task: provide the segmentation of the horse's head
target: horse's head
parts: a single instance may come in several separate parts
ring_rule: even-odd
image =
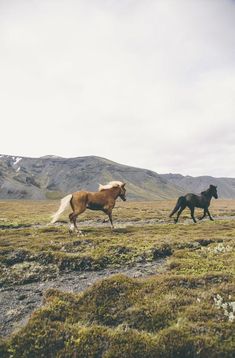
[[[112,181],[105,185],[99,184],[99,191],[110,190],[111,190],[112,193],[114,190],[114,195],[116,200],[118,196],[119,197],[124,201],[126,201],[126,192],[125,185],[127,184],[120,181]]]
[[[126,191],[125,187],[126,183],[124,183],[119,187],[120,189],[119,197],[124,201],[126,201]]]
[[[217,186],[212,185],[211,184],[209,188],[212,195],[216,200],[218,198],[217,187]]]

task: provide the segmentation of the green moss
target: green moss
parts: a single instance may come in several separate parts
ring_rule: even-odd
[[[199,278],[170,275],[166,273],[146,280],[134,280],[121,275],[117,275],[101,281],[79,295],[69,294],[54,290],[47,291],[45,306],[36,312],[34,314],[26,327],[8,341],[8,350],[14,358],[18,356],[27,357],[31,355],[45,356],[72,357],[75,353],[82,357],[119,357],[155,357],[232,357],[234,345],[234,337],[233,322],[229,322],[223,311],[215,307],[213,300],[213,293],[227,294],[226,299],[231,296],[232,281],[228,282],[228,287],[224,282],[209,279],[207,275]]]
[[[49,321],[46,319],[42,320],[36,319],[32,319],[28,326],[28,329],[21,332],[21,335],[17,335],[12,338],[8,351],[11,357],[53,357],[59,352],[64,349],[67,343],[71,339],[71,335],[68,329],[65,329],[64,325],[57,321]]]

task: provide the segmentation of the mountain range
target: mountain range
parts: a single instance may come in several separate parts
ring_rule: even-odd
[[[127,183],[128,200],[154,200],[175,198],[188,192],[193,192],[198,193],[208,188],[210,184],[218,185],[219,198],[235,198],[235,178],[216,178],[209,176],[194,177],[177,174],[159,174],[153,171],[119,164],[107,159],[95,156],[91,156],[71,158],[64,158],[50,155],[38,158],[20,157],[8,155],[0,155],[0,199],[58,199],[69,193],[83,189],[91,191],[97,191],[99,183],[104,184],[112,180],[119,180]]]

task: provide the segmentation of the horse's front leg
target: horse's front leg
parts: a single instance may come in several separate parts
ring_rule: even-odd
[[[198,219],[201,220],[206,216],[207,210],[208,209],[204,209],[204,212],[203,215]]]
[[[211,221],[215,221],[214,220],[211,215],[208,208],[207,207],[207,212],[209,217]]]
[[[110,222],[111,228],[112,231],[114,229],[112,215],[112,210],[110,209],[105,209],[103,210],[106,215],[107,213]]]
[[[111,230],[113,230],[114,229],[112,217],[112,212],[109,212],[108,215],[111,226]]]

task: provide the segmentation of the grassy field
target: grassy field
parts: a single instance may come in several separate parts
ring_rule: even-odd
[[[235,350],[235,283],[234,279],[235,261],[235,201],[218,200],[213,202],[210,210],[215,219],[214,223],[208,220],[193,224],[187,211],[181,216],[179,224],[175,225],[168,216],[176,201],[158,201],[150,203],[118,202],[113,214],[117,229],[111,233],[108,224],[101,224],[105,214],[86,211],[79,220],[85,236],[69,236],[67,224],[49,225],[50,216],[58,207],[58,202],[5,201],[0,203],[0,243],[1,247],[0,260],[0,284],[3,289],[9,289],[32,282],[42,282],[70,271],[101,271],[108,268],[129,267],[148,262],[152,263],[161,258],[167,258],[157,274],[140,279],[127,277],[123,275],[115,275],[99,281],[80,294],[69,293],[52,290],[45,292],[44,305],[33,314],[27,324],[19,331],[1,340],[0,357],[52,357],[111,358],[187,357],[233,357]],[[67,221],[67,213],[61,219]]]

